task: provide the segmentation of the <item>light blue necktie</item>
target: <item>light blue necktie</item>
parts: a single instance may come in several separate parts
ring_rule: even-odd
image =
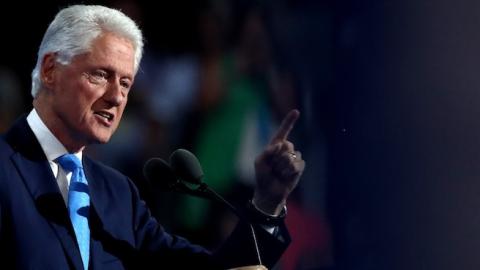
[[[69,188],[68,197],[68,208],[69,214],[75,233],[79,247],[83,263],[85,269],[88,269],[90,241],[90,231],[88,223],[90,200],[89,196],[88,183],[84,173],[81,161],[73,154],[65,154],[57,159],[58,162],[65,171],[72,172]]]

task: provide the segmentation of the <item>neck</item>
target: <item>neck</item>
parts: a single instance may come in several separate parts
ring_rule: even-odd
[[[52,133],[64,146],[68,152],[72,153],[76,153],[81,151],[85,148],[86,144],[79,138],[70,132],[68,130],[63,124],[62,120],[57,117],[56,116],[53,111],[49,110],[49,107],[45,105],[46,103],[44,99],[46,98],[40,92],[37,97],[33,101],[33,106],[40,118]]]

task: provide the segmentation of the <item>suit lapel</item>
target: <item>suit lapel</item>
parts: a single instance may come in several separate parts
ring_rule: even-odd
[[[72,226],[68,216],[68,212],[49,164],[41,148],[32,131],[28,125],[24,116],[6,133],[6,140],[16,152],[12,156],[12,160],[16,166],[26,186],[32,197],[39,212],[48,222],[60,241],[72,267],[76,269],[83,269],[80,253],[75,238]]]
[[[82,160],[85,175],[87,179],[89,187],[90,201],[91,201],[90,208],[89,225],[90,223],[91,236],[93,241],[91,242],[90,263],[91,269],[102,269],[103,265],[98,256],[104,251],[101,245],[106,233],[104,226],[105,201],[102,196],[104,189],[104,183],[103,176],[98,173],[92,166],[93,165],[89,158],[84,155]]]
[[[97,220],[103,224],[105,209],[105,200],[103,197],[103,191],[105,191],[104,176],[98,173],[98,170],[96,170],[92,167],[93,165],[92,161],[84,155],[83,160],[84,172],[88,181],[90,198],[91,202],[91,210],[96,216]]]

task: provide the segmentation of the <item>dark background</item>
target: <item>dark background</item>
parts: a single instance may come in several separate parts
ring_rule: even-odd
[[[249,6],[260,5],[270,38],[273,62],[282,75],[273,97],[295,97],[275,103],[269,98],[272,110],[279,116],[290,107],[300,108],[302,115],[292,139],[303,153],[308,166],[301,183],[289,202],[292,210],[287,221],[295,239],[278,269],[480,269],[480,122],[480,75],[480,3],[476,1],[378,0],[353,1],[301,0],[260,1],[227,1],[230,8],[228,24],[219,24],[227,29],[221,51],[235,50],[241,43],[239,27]],[[17,116],[30,110],[30,73],[35,63],[37,49],[44,31],[56,12],[72,2],[56,1],[45,3],[15,3],[2,11],[12,16],[1,16],[2,52],[0,67],[2,76],[0,104],[1,127],[4,131]],[[146,1],[135,2],[141,12],[138,18],[147,40],[146,54],[153,52],[165,58],[180,56],[203,56],[205,52],[198,27],[200,15],[210,5],[205,1],[182,1],[151,4]],[[148,157],[157,156],[168,159],[168,153],[179,147],[195,149],[195,139],[205,119],[195,113],[208,111],[208,106],[202,110],[188,109],[183,118],[164,123],[152,120],[156,133],[139,133],[136,142],[154,140],[149,150],[138,158],[113,159],[99,150],[91,154],[134,177],[142,191],[141,166]],[[221,226],[228,227],[228,222],[215,225],[207,222],[193,228],[166,217],[184,215],[181,210],[164,207],[165,203],[179,203],[178,195],[155,194],[145,191],[145,197],[158,217],[170,230],[184,234],[206,245],[215,245]],[[132,97],[128,112],[138,112],[145,99]],[[168,139],[159,131],[171,130],[173,123],[187,123]],[[248,195],[249,186],[233,184],[234,190]],[[125,7],[125,2],[102,1],[97,3]],[[223,220],[213,213],[209,220]],[[138,90],[140,98],[149,92]],[[144,77],[151,76],[146,67]]]

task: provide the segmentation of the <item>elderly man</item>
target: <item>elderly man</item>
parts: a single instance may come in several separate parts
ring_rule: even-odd
[[[141,32],[132,20],[119,11],[100,6],[79,6],[67,7],[59,12],[47,30],[40,46],[37,63],[32,75],[33,109],[28,116],[20,119],[0,140],[0,254],[2,265],[10,269],[139,269],[172,265],[178,269],[194,266],[199,269],[219,269],[260,263],[252,242],[250,227],[240,222],[230,238],[218,251],[211,252],[180,237],[169,234],[158,224],[140,198],[134,185],[126,176],[81,154],[87,144],[107,143],[119,124],[142,56],[143,44]],[[287,116],[269,145],[256,160],[257,186],[251,203],[256,237],[261,250],[261,261],[270,268],[280,256],[288,244],[289,238],[282,221],[287,197],[295,187],[303,171],[304,162],[287,137],[299,115],[295,109]]]

